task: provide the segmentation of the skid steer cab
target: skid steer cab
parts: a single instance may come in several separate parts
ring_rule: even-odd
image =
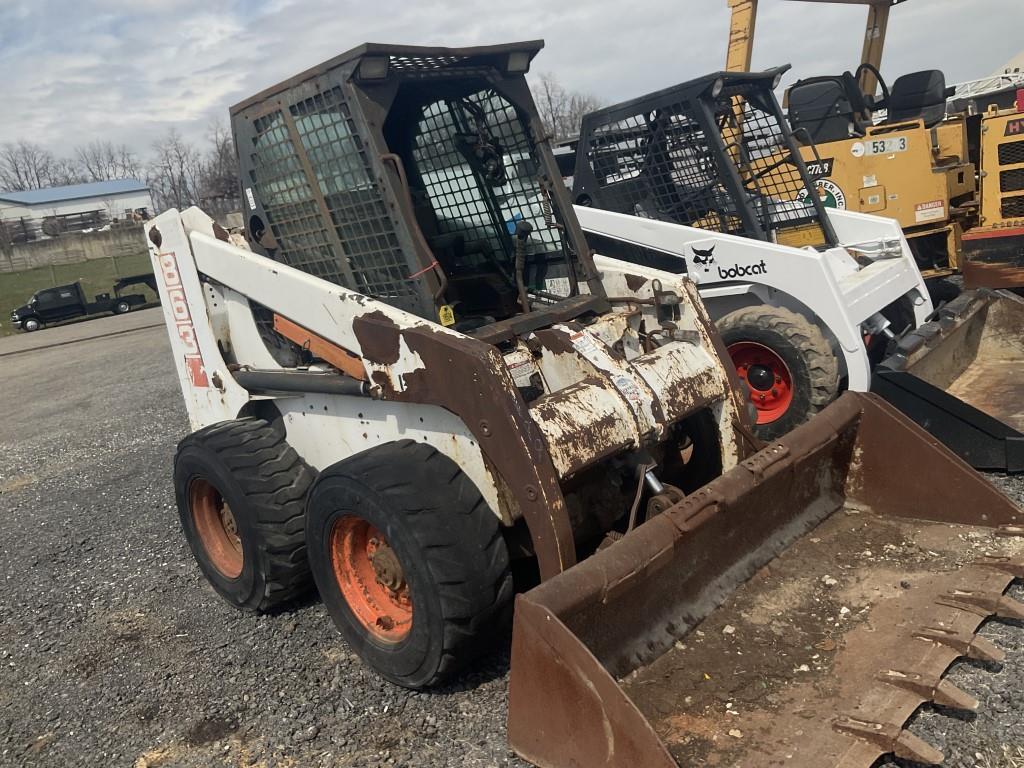
[[[896,220],[847,210],[844,191],[825,178],[832,163],[796,141],[806,130],[792,134],[773,92],[784,68],[758,73],[717,73],[585,115],[576,149],[573,189],[578,217],[591,245],[607,256],[687,274],[695,283],[757,408],[757,432],[767,440],[779,436],[829,404],[843,389],[878,392],[977,468],[1024,471],[1024,423],[1019,372],[1024,364],[1024,305],[1011,294],[969,291],[936,315],[912,249]]]
[[[291,601],[316,585],[338,628],[367,663],[394,683],[417,688],[442,682],[483,648],[511,607],[513,563],[530,578],[548,579],[643,524],[751,454],[745,398],[691,280],[668,272],[592,257],[569,203],[524,77],[541,42],[458,49],[363,45],[232,108],[251,248],[241,247],[199,209],[166,212],[148,226],[148,235],[177,369],[193,432],[179,446],[175,467],[177,502],[186,536],[204,574],[221,596],[242,609],[267,610]]]

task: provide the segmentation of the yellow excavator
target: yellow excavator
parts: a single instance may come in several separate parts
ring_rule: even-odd
[[[889,86],[879,72],[891,8],[907,0],[796,0],[868,5],[868,15],[860,64],[854,73],[808,77],[793,84],[786,94],[788,116],[816,182],[817,193],[826,205],[898,219],[926,278],[962,272],[968,287],[1017,288],[1024,286],[1024,92],[992,92],[950,103],[953,92],[939,69],[903,74]],[[728,0],[732,14],[727,61],[729,71],[749,71],[758,0]]]

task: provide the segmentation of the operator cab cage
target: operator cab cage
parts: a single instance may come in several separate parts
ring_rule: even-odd
[[[493,343],[553,321],[606,310],[607,303],[534,106],[524,75],[544,42],[530,42],[460,49],[365,44],[262,92],[231,108],[232,129],[238,154],[248,237],[255,251],[300,270]]]
[[[788,66],[757,73],[737,72],[715,73],[587,114],[582,120],[573,183],[573,200],[578,204],[732,234],[793,245],[832,246],[838,241],[773,90]]]

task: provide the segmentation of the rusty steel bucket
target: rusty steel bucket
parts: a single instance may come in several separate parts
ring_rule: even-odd
[[[511,746],[518,754],[542,768],[654,768],[701,765],[867,768],[887,753],[926,764],[941,763],[941,752],[905,730],[906,721],[923,702],[972,710],[978,702],[943,678],[958,656],[997,661],[1002,653],[975,632],[988,616],[1024,618],[1024,607],[1003,594],[1014,578],[1024,576],[1024,531],[1021,510],[941,444],[874,395],[847,393],[818,416],[606,549],[517,598],[514,626],[508,731]]]
[[[937,318],[901,339],[893,355],[883,362],[876,371],[871,390],[889,401],[977,469],[1024,472],[1024,299],[1008,291],[968,290],[940,310]]]

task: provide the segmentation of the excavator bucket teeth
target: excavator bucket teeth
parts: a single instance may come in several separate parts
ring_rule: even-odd
[[[514,630],[509,719],[509,742],[519,754],[543,768],[722,765],[756,767],[867,768],[888,754],[926,765],[942,763],[942,752],[906,730],[907,721],[922,704],[973,711],[979,702],[944,678],[951,664],[963,656],[997,663],[1002,652],[976,633],[988,616],[1019,617],[1019,605],[1004,594],[1024,564],[1024,537],[1012,534],[1023,518],[1019,507],[876,396],[848,393],[808,423],[597,554],[518,598]]]
[[[977,469],[1024,472],[1024,381],[1019,372],[1024,369],[1024,299],[1010,292],[981,289],[965,292],[940,310],[937,318],[901,339],[895,352],[877,368],[871,390],[892,403]]]

